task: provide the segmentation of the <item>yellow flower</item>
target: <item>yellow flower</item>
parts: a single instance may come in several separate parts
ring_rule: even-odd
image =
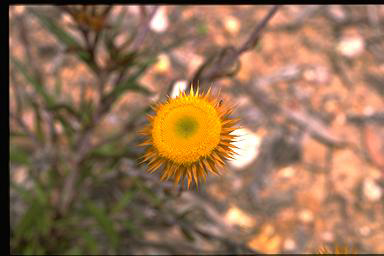
[[[318,250],[318,254],[355,254],[357,253],[355,248],[350,249],[348,246],[343,246],[335,245],[333,249],[329,250],[328,248],[324,247]]]
[[[223,103],[223,101],[218,101],[216,97],[212,96],[209,89],[205,94],[199,94],[199,89],[194,93],[192,86],[188,96],[184,91],[176,98],[169,98],[166,102],[158,104],[153,108],[155,112],[154,116],[148,115],[149,124],[139,132],[147,138],[140,146],[147,146],[146,153],[143,155],[141,163],[147,162],[149,172],[153,172],[161,167],[162,171],[161,180],[166,180],[173,176],[175,186],[182,178],[181,182],[187,177],[189,189],[192,179],[198,186],[198,181],[202,179],[206,180],[206,176],[209,171],[215,174],[219,174],[217,167],[225,167],[225,159],[232,158],[235,153],[232,149],[236,147],[232,143],[237,136],[229,134],[238,128],[233,127],[240,120],[229,117],[233,110],[232,106]]]

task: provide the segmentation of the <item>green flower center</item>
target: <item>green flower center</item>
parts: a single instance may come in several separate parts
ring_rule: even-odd
[[[177,134],[184,138],[188,138],[194,135],[197,130],[198,126],[198,122],[192,117],[183,117],[176,122],[176,126],[175,124]]]

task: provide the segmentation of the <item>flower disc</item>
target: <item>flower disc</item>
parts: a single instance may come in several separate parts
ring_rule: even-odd
[[[191,96],[188,96],[183,98],[179,98],[165,104],[159,109],[154,119],[153,130],[153,139],[154,145],[158,150],[160,155],[171,160],[176,163],[180,164],[193,163],[203,156],[208,156],[216,147],[220,143],[221,121],[214,107],[205,99]]]

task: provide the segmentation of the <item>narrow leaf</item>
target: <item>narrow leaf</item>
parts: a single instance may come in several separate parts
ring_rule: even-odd
[[[58,41],[62,43],[68,47],[68,49],[73,49],[76,53],[79,59],[85,62],[91,69],[91,70],[96,71],[94,63],[91,60],[91,56],[72,35],[63,29],[51,18],[44,15],[32,8],[28,8],[28,11],[38,18],[39,22],[53,34]]]
[[[27,69],[16,57],[12,56],[11,55],[11,59],[15,66],[29,83],[33,86],[36,92],[42,96],[44,100],[49,106],[53,104],[54,103],[54,99],[49,95],[43,85],[33,76],[29,73]]]
[[[113,248],[116,248],[118,244],[119,240],[118,234],[115,229],[114,227],[114,223],[113,222],[105,212],[104,209],[98,207],[89,201],[86,205],[87,208],[90,213],[95,219],[101,228],[107,236]]]

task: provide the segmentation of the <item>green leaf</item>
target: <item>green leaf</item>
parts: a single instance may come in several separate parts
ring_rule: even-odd
[[[141,63],[136,71],[130,77],[130,79],[134,80],[138,80],[145,72],[150,67],[157,62],[157,57],[154,57],[147,59],[145,62]]]
[[[22,137],[24,138],[29,136],[25,133],[17,131],[10,131],[10,137]]]
[[[25,212],[16,226],[15,231],[15,240],[18,241],[24,237],[29,240],[31,237],[39,235],[38,232],[38,227],[40,227],[36,224],[39,223],[44,214],[44,210],[42,206],[36,201],[33,201],[29,206],[29,207]]]
[[[74,37],[60,27],[54,20],[49,17],[46,16],[32,8],[27,8],[28,11],[36,17],[37,17],[40,23],[46,28],[61,42],[68,46],[72,47],[76,47],[80,48],[80,44],[74,39]]]
[[[63,126],[64,132],[68,140],[69,144],[72,144],[73,136],[75,132],[75,130],[71,125],[68,120],[64,119],[62,115],[58,114],[56,116],[55,114],[55,119],[57,119],[61,124]]]
[[[62,83],[61,78],[59,73],[58,71],[55,75],[55,83],[54,88],[55,88],[54,92],[56,97],[59,97],[61,95],[62,91]]]
[[[40,112],[36,103],[37,102],[33,102],[32,106],[35,116],[35,129],[37,136],[40,141],[44,141],[44,137],[45,138],[43,129],[42,124],[42,120]]]
[[[16,57],[12,56],[10,57],[15,66],[29,83],[33,86],[36,92],[42,96],[44,100],[49,106],[53,104],[54,103],[54,99],[49,95],[43,85],[33,76],[27,71],[27,69],[24,64],[21,63]]]
[[[34,197],[32,193],[23,186],[19,185],[18,184],[14,182],[10,182],[10,184],[11,188],[15,189],[18,194],[19,194],[25,203],[30,204],[34,201],[35,198]]]
[[[84,239],[84,251],[88,253],[86,254],[99,254],[99,245],[95,238],[87,231],[81,231],[81,233],[80,234],[82,239]]]
[[[11,163],[15,163],[19,164],[28,165],[30,162],[29,156],[30,158],[30,153],[29,151],[18,146],[10,144],[10,159]]]
[[[49,201],[48,197],[49,193],[48,194],[41,185],[36,182],[35,183],[34,190],[32,191],[27,189],[23,186],[20,185],[14,182],[10,183],[11,188],[15,189],[18,194],[19,194],[26,204],[37,204],[44,208],[48,206]]]
[[[108,96],[116,99],[122,95],[127,90],[140,92],[145,94],[150,95],[153,93],[136,81],[136,78],[132,76],[133,77],[131,77],[117,85]]]
[[[113,214],[121,212],[132,200],[136,192],[137,191],[126,191],[119,200],[112,208],[111,213]]]
[[[206,36],[208,33],[208,29],[207,25],[203,22],[198,22],[196,26],[197,33],[201,36]]]
[[[39,204],[41,204],[43,206],[47,206],[48,202],[49,202],[48,197],[49,193],[48,192],[50,191],[45,191],[45,190],[41,184],[39,184],[36,180],[35,189],[36,200],[38,200]]]
[[[25,249],[24,249],[22,254],[25,255],[41,255],[45,254],[45,252],[44,250],[36,240],[34,240],[30,245],[29,243]]]
[[[68,250],[63,254],[67,255],[81,255],[82,253],[81,249],[75,246],[76,247],[73,247]]]
[[[51,18],[44,15],[32,8],[26,9],[31,13],[38,18],[39,22],[53,34],[57,40],[65,45],[70,49],[74,49],[79,59],[85,62],[91,69],[91,70],[96,71],[94,63],[91,60],[91,56],[72,35],[63,29]]]
[[[86,207],[89,212],[95,219],[101,228],[107,236],[113,248],[117,248],[117,246],[119,242],[119,238],[118,234],[115,229],[113,221],[108,216],[103,208],[100,208],[91,202],[86,202]]]
[[[128,79],[130,80],[128,80],[124,82],[119,85],[114,93],[118,96],[117,97],[121,96],[126,90],[133,91],[135,91],[143,93],[147,95],[151,95],[152,93],[151,91],[146,88],[142,85],[135,81]]]
[[[47,109],[53,112],[58,112],[56,111],[64,110],[71,114],[73,116],[77,119],[79,120],[81,117],[81,113],[78,113],[73,106],[70,105],[66,103],[62,102],[47,107]]]
[[[156,193],[155,193],[146,186],[140,179],[135,179],[136,183],[141,191],[145,193],[143,194],[146,195],[147,199],[155,206],[159,206],[162,204],[162,200],[158,197]]]
[[[142,230],[141,230],[135,226],[131,220],[127,219],[126,219],[123,224],[124,228],[131,233],[137,235],[142,235]]]
[[[151,59],[150,59],[146,62],[140,65],[138,69],[133,73],[125,80],[116,85],[113,89],[109,94],[105,96],[104,101],[111,101],[113,102],[117,100],[124,92],[128,90],[141,92],[145,94],[150,95],[153,93],[136,81],[144,74],[144,73],[149,67],[155,63],[155,59],[153,58]]]
[[[192,232],[182,225],[181,224],[180,228],[184,236],[190,241],[194,241],[195,239],[192,233]]]
[[[118,56],[116,56],[117,52],[117,49],[113,43],[121,28],[123,24],[125,13],[126,15],[126,9],[123,8],[117,16],[115,21],[112,25],[111,23],[111,28],[107,31],[103,31],[103,36],[106,47],[106,48],[109,52],[112,58]]]
[[[35,249],[33,245],[29,244],[30,245],[26,245],[28,246],[24,249],[22,254],[25,255],[35,255]]]
[[[156,54],[160,54],[162,52],[168,52],[175,48],[176,48],[187,42],[189,40],[193,38],[193,36],[188,35],[177,39],[175,41],[171,41],[171,42],[163,46],[160,46],[158,50],[157,49]]]
[[[126,14],[126,9],[124,8],[122,8],[120,12],[117,16],[114,24],[113,24],[111,29],[114,35],[123,25],[124,17]]]
[[[89,153],[94,157],[101,158],[106,158],[113,157],[119,155],[120,155],[121,151],[122,150],[117,147],[116,147],[115,143],[111,143],[103,145],[100,147],[96,148]]]
[[[132,149],[132,145],[128,144],[123,146],[125,147],[121,147],[121,140],[117,140],[107,144],[103,144],[102,146],[95,148],[90,152],[91,157],[101,158],[118,157],[126,155],[133,154],[134,152]]]
[[[92,115],[94,111],[94,107],[93,100],[91,99],[89,100],[85,100],[81,102],[81,110],[82,108],[81,116],[82,120],[85,125],[91,122],[92,118]]]

